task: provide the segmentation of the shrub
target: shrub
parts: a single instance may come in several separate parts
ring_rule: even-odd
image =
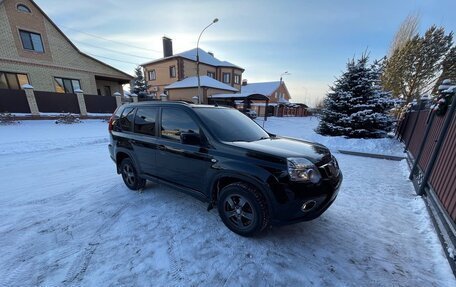
[[[71,124],[80,123],[81,121],[78,117],[70,113],[66,113],[64,114],[60,114],[55,122],[57,124]]]

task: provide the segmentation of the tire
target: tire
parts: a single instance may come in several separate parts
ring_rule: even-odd
[[[122,160],[120,167],[120,171],[124,182],[127,187],[132,190],[137,190],[141,189],[145,186],[146,182],[146,180],[139,177],[136,169],[131,159],[130,158],[126,158]]]
[[[269,224],[269,216],[267,206],[263,196],[257,189],[247,184],[241,182],[237,182],[225,186],[221,191],[217,205],[220,217],[226,226],[232,231],[242,236],[249,237],[257,234],[264,230]]]

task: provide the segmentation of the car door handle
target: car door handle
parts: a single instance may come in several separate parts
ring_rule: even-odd
[[[136,140],[131,139],[130,138],[129,143],[134,144],[138,143],[137,142]]]
[[[157,148],[159,150],[164,151],[166,149],[164,145],[158,145]]]

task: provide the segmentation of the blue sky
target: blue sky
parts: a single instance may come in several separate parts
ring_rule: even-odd
[[[445,27],[446,31],[456,30],[456,1],[407,0],[385,1],[325,1],[243,1],[239,0],[221,1],[188,1],[184,0],[162,1],[132,0],[128,1],[94,0],[63,1],[59,0],[36,0],[36,2],[82,51],[104,57],[99,59],[124,71],[132,74],[136,63],[142,63],[162,57],[161,37],[165,35],[173,39],[174,53],[194,48],[200,31],[216,17],[220,20],[205,32],[200,43],[200,47],[215,54],[220,60],[227,60],[245,68],[244,76],[249,82],[278,80],[283,72],[288,71],[291,75],[284,77],[294,101],[312,104],[319,98],[323,97],[334,80],[344,70],[347,59],[359,55],[368,49],[372,58],[379,58],[387,54],[390,43],[401,22],[411,13],[418,13],[421,17],[420,31],[424,32],[432,24]],[[80,32],[91,34],[122,43],[109,42]],[[115,61],[108,58],[124,61]]]

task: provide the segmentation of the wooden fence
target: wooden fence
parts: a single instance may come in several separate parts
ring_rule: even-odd
[[[456,112],[452,116],[449,111],[443,116],[436,116],[434,111],[428,109],[420,110],[408,112],[399,125],[397,131],[398,138],[405,143],[410,160],[416,167],[411,176],[418,191],[424,191],[427,195],[431,195],[437,199],[437,204],[446,217],[452,220],[452,224],[456,224]],[[450,125],[445,126],[446,120]],[[447,118],[451,116],[451,120]]]
[[[92,113],[113,113],[117,107],[116,100],[116,98],[107,96],[93,95],[84,94],[84,98],[87,111],[87,112]]]
[[[0,113],[6,113],[4,112],[13,113],[30,113],[30,108],[24,90],[16,90],[4,89],[0,89]]]
[[[72,113],[79,114],[80,110],[76,94],[66,93],[61,93],[42,91],[36,91],[34,92],[39,111],[45,113]]]
[[[90,113],[109,114],[114,112],[118,105],[122,104],[126,98],[119,96],[104,96],[84,94],[64,93],[60,93],[45,91],[34,91],[32,87],[26,90],[0,89],[0,113],[18,113],[31,114],[36,117],[43,116],[42,113],[69,113],[80,114],[83,116],[87,116],[86,112]]]

